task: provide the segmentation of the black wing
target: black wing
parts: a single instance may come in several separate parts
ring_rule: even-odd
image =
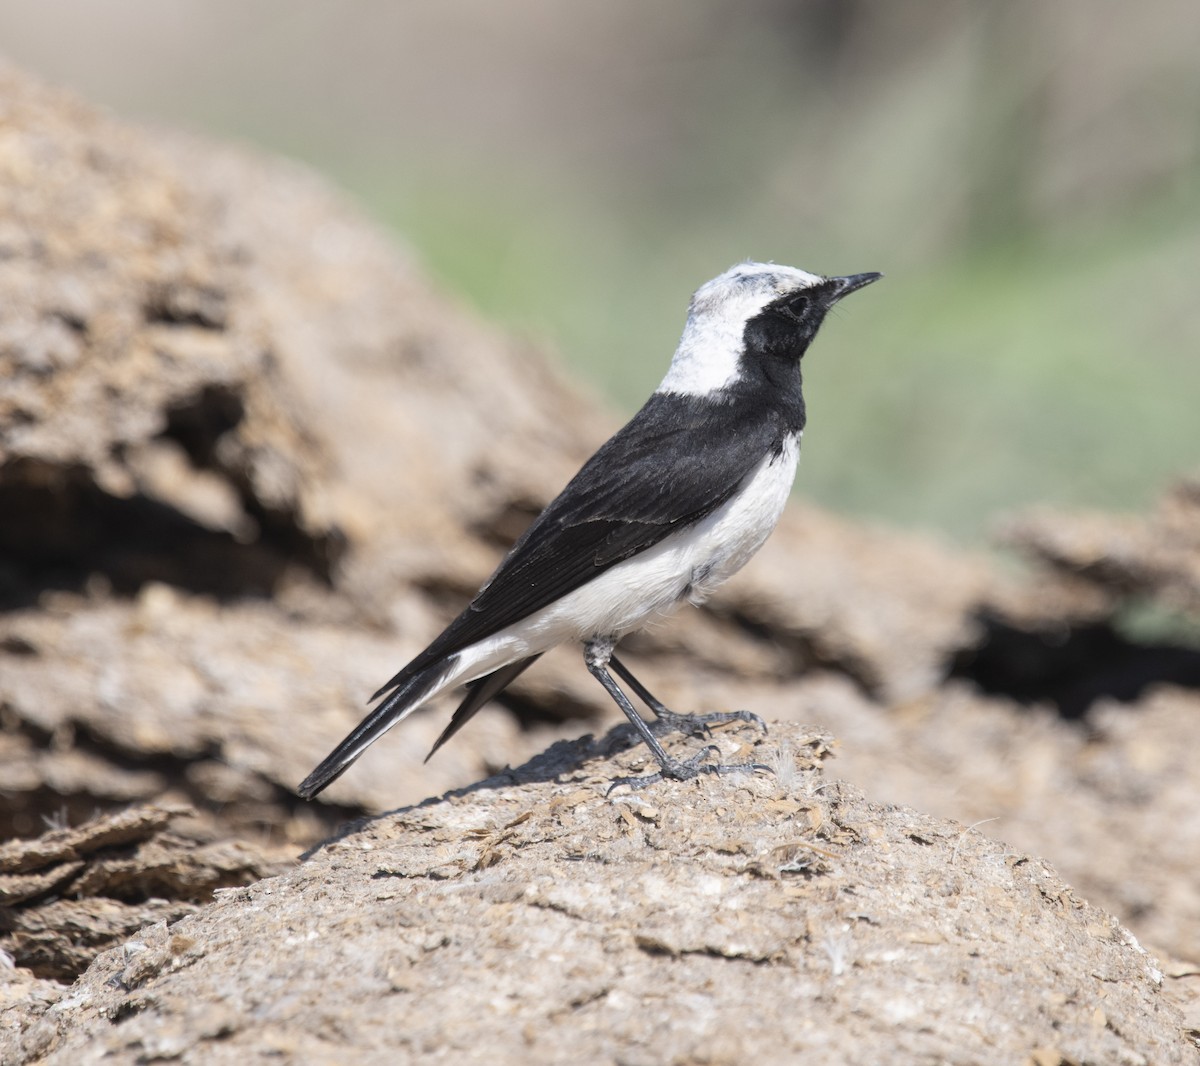
[[[604,444],[525,532],[465,611],[423,653],[374,696],[385,694],[410,671],[456,652],[515,623],[573,591],[612,566],[655,545],[673,531],[698,521],[729,499],[746,476],[792,431],[779,411],[768,406],[747,415],[746,406],[699,397],[655,394],[630,422]]]

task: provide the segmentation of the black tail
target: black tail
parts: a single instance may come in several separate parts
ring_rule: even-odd
[[[458,656],[451,656],[406,675],[406,671],[397,676],[383,691],[394,688],[390,695],[374,710],[342,741],[298,787],[298,795],[311,800],[342,774],[369,747],[418,704],[428,697],[439,681],[454,664]]]
[[[467,694],[426,757],[425,762],[444,744],[462,728],[484,705],[497,696],[518,676],[541,656],[539,654],[509,664],[470,683]]]

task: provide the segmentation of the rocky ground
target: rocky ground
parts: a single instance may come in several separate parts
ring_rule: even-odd
[[[1151,516],[1029,514],[1003,530],[1024,568],[795,506],[760,557],[712,602],[628,642],[631,665],[677,708],[753,707],[771,721],[768,737],[742,727],[717,734],[725,751],[772,765],[771,773],[606,795],[606,781],[645,762],[574,652],[550,654],[427,765],[446,707],[404,723],[314,805],[298,802],[292,788],[360,716],[365,697],[454,614],[527,521],[616,423],[538,351],[478,323],[304,170],[128,125],[0,67],[0,827],[0,1062],[224,1062],[268,1053],[283,1061],[743,1061],[761,1054],[834,1062],[1196,1062],[1200,1017],[1200,665],[1200,481],[1181,481]]]

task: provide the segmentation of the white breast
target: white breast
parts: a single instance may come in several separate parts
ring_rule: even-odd
[[[695,528],[699,538],[695,555],[707,560],[695,568],[687,595],[692,603],[699,605],[721,584],[743,567],[762,546],[778,522],[793,486],[799,453],[799,435],[786,438],[779,456],[767,456],[748,480],[744,489]]]

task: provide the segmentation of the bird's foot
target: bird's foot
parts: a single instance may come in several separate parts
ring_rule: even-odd
[[[727,775],[737,773],[749,773],[759,770],[774,773],[769,766],[759,763],[743,763],[729,764],[707,763],[703,761],[711,754],[719,754],[719,749],[714,745],[709,745],[687,760],[678,760],[668,755],[663,761],[659,771],[650,775],[622,777],[613,780],[606,794],[623,785],[637,791],[658,783],[668,778],[681,781],[689,780],[704,774]],[[688,718],[693,716],[678,716]]]
[[[701,738],[711,737],[711,726],[736,721],[750,723],[761,729],[765,735],[768,731],[766,724],[761,717],[751,712],[742,710],[736,711],[699,714],[683,714],[663,709],[655,709],[656,719],[650,726],[655,733],[670,732],[678,732]]]

